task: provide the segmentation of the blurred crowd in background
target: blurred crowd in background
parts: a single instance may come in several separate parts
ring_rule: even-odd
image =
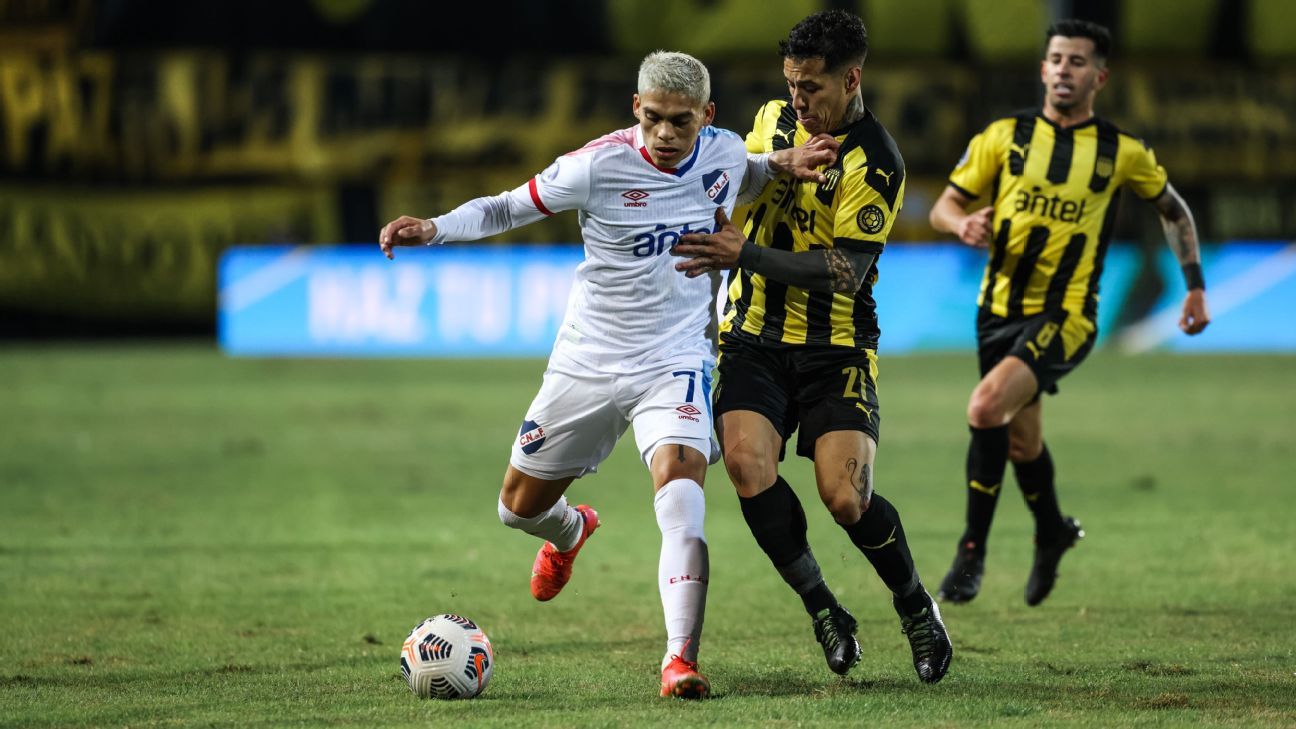
[[[798,19],[821,8],[842,7],[862,15],[873,44],[864,71],[864,99],[896,138],[909,169],[907,199],[892,240],[917,243],[937,240],[925,216],[969,138],[995,117],[1040,103],[1038,64],[1047,24],[1073,15],[1109,25],[1115,36],[1111,82],[1098,98],[1097,112],[1150,143],[1194,211],[1204,241],[1296,239],[1296,4],[1286,0],[782,0],[702,0],[439,3],[392,0],[0,0],[0,337],[209,332],[215,327],[215,264],[222,250],[234,244],[371,242],[382,222],[399,214],[434,215],[473,197],[516,187],[560,155],[611,129],[630,126],[636,67],[644,53],[661,47],[694,53],[712,69],[717,124],[745,135],[760,104],[786,94],[776,43]],[[1147,206],[1126,204],[1115,237],[1152,248],[1164,245],[1155,213]],[[576,216],[560,216],[497,238],[504,242],[578,243]]]

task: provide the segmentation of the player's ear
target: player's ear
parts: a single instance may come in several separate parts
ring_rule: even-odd
[[[1105,85],[1109,77],[1109,70],[1105,65],[1100,68],[1097,78],[1095,90],[1100,90],[1105,87]]]
[[[845,90],[848,94],[853,92],[859,88],[862,76],[862,68],[858,66],[851,66],[847,71],[845,79]]]
[[[641,103],[639,95],[636,92],[632,97],[632,112],[636,119],[642,121],[641,110]]]
[[[704,108],[702,122],[701,126],[708,126],[712,124],[715,114],[715,102],[709,101]]]

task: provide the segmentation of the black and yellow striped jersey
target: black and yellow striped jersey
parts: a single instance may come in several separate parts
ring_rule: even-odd
[[[1118,205],[1120,187],[1127,185],[1140,197],[1151,200],[1162,195],[1168,178],[1149,146],[1098,117],[1064,129],[1045,118],[1038,109],[995,120],[973,139],[949,179],[950,184],[968,197],[979,198],[987,194],[994,209],[990,254],[977,304],[996,316],[1015,318],[1045,312],[1074,312],[1096,326],[1099,281]]]
[[[904,163],[893,139],[867,109],[863,118],[833,134],[841,142],[836,163],[826,171],[826,183],[801,182],[783,174],[773,179],[750,206],[736,212],[748,239],[758,245],[797,252],[841,247],[880,254],[902,202],[905,183]],[[729,303],[720,328],[722,333],[740,331],[764,341],[792,344],[826,344],[875,349],[879,335],[872,288],[877,279],[876,261],[856,294],[810,291],[786,285],[740,268],[730,276]],[[748,152],[765,153],[804,143],[811,136],[797,121],[794,109],[785,101],[770,101],[759,111],[746,141]]]

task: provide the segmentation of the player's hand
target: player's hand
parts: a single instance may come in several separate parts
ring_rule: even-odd
[[[397,246],[411,246],[427,244],[436,235],[437,229],[434,223],[429,220],[425,220],[408,216],[401,216],[383,227],[380,232],[379,239],[380,248],[385,256],[389,259],[394,259],[393,249]]]
[[[771,153],[769,160],[771,167],[777,172],[790,174],[797,179],[823,183],[827,181],[827,176],[816,168],[833,164],[836,160],[840,142],[827,133],[813,136],[801,145]]]
[[[962,242],[970,246],[978,248],[986,248],[990,245],[992,225],[993,208],[988,206],[966,216],[959,222],[955,231]]]
[[[674,265],[676,270],[685,273],[688,278],[693,278],[712,271],[735,268],[739,255],[746,240],[739,228],[729,220],[722,206],[716,208],[715,217],[715,233],[689,233],[682,236],[679,243],[672,248],[672,255],[686,256],[691,259]]]
[[[1184,300],[1181,318],[1179,322],[1180,329],[1188,335],[1196,335],[1203,331],[1210,322],[1205,293],[1203,289],[1193,289],[1188,292]]]

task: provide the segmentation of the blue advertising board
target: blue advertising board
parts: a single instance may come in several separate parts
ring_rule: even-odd
[[[564,313],[575,269],[583,257],[580,246],[454,245],[398,249],[396,261],[388,261],[371,245],[235,247],[224,254],[219,265],[218,337],[223,350],[235,356],[545,356],[549,352]],[[1130,351],[1296,351],[1296,328],[1288,317],[1296,308],[1296,245],[1242,242],[1209,248],[1203,255],[1214,322],[1204,335],[1190,339],[1177,331],[1183,289],[1177,263],[1167,250],[1155,260],[1167,284],[1146,316],[1118,330],[1143,260],[1135,247],[1116,245],[1109,250],[1101,286],[1100,337]],[[971,350],[974,346],[974,303],[985,264],[984,252],[953,244],[894,244],[889,245],[880,262],[880,278],[875,290],[886,353]]]
[[[219,268],[218,338],[223,349],[230,354],[256,356],[542,356],[548,354],[564,314],[575,267],[583,258],[579,246],[492,246],[398,249],[396,261],[388,261],[372,246],[252,247],[230,249],[222,258]]]

